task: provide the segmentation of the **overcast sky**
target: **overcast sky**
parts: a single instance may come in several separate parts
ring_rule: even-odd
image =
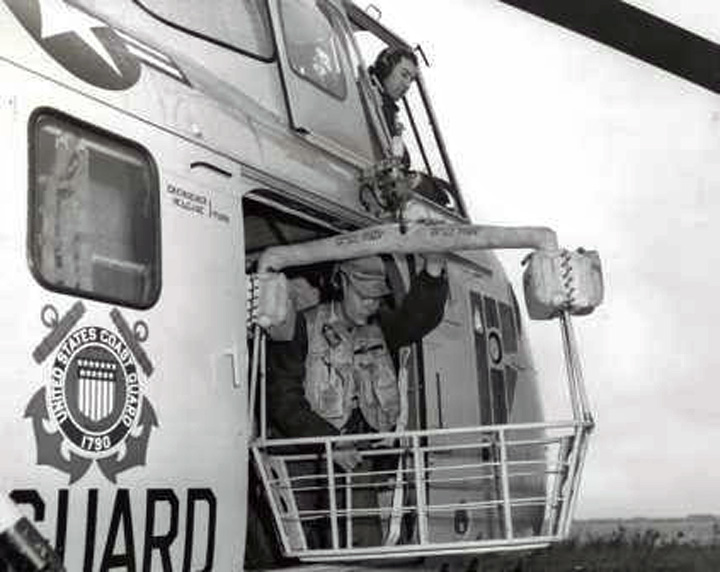
[[[592,315],[576,320],[589,392],[598,423],[586,465],[576,517],[682,516],[691,513],[720,513],[720,379],[720,345],[714,332],[720,322],[720,276],[717,227],[720,215],[720,101],[715,94],[494,0],[446,0],[440,9],[438,0],[376,0],[384,23],[413,43],[421,43],[433,66],[424,72],[463,191],[476,223],[550,225],[566,247],[598,248],[602,257],[606,282],[606,303]],[[635,0],[634,4],[720,43],[720,4],[715,0]],[[544,395],[548,417],[557,416],[563,405],[557,360],[559,334],[555,325],[541,324],[532,326],[537,367],[545,377]],[[519,255],[504,256],[510,273],[519,274]]]

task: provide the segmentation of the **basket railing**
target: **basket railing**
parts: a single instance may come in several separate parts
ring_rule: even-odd
[[[251,449],[266,491],[286,555],[307,560],[322,561],[473,553],[538,548],[563,539],[568,535],[583,460],[593,423],[587,419],[562,422],[526,423],[357,435],[329,436],[295,439],[257,439]],[[351,472],[342,472],[335,462],[336,448],[353,444],[364,460]]]

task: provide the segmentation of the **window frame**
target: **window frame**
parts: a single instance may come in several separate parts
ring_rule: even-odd
[[[321,83],[315,80],[310,76],[302,74],[296,67],[293,62],[287,30],[284,6],[284,0],[279,0],[277,6],[280,19],[280,28],[286,48],[286,52],[287,62],[291,71],[302,80],[312,85],[326,94],[341,102],[347,101],[350,88],[346,72],[345,57],[350,57],[345,53],[346,47],[342,35],[342,29],[339,29],[342,24],[341,16],[331,4],[325,0],[314,0],[318,10],[327,20],[333,33],[333,40],[336,45],[337,51],[339,56],[338,61],[342,75],[342,96],[332,91]],[[298,0],[288,0],[293,2]]]
[[[149,8],[143,0],[132,0],[139,8],[148,14],[153,18],[174,29],[192,36],[238,53],[256,60],[267,63],[271,63],[277,59],[277,46],[272,24],[269,7],[266,0],[263,5],[266,12],[268,24],[268,34],[271,48],[270,54],[266,56],[256,53],[194,29],[185,26],[167,18],[159,14],[156,10]]]
[[[85,299],[98,301],[126,307],[145,310],[154,306],[159,300],[162,290],[162,236],[160,202],[160,187],[159,172],[156,161],[148,149],[138,142],[78,118],[49,107],[40,107],[33,111],[28,120],[28,142],[26,256],[30,272],[38,283],[47,290]],[[140,303],[53,283],[43,275],[37,255],[36,236],[36,214],[40,203],[37,179],[38,140],[42,118],[49,118],[59,124],[67,124],[82,132],[108,139],[114,144],[128,148],[141,155],[145,163],[150,181],[151,223],[155,239],[153,258],[150,268],[153,278],[153,287],[145,303]]]

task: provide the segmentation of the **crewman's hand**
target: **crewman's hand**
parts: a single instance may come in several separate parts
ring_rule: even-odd
[[[333,458],[334,462],[346,471],[351,472],[362,460],[362,455],[350,444],[341,443],[336,446],[333,452]]]
[[[406,152],[406,148],[403,140],[400,134],[392,137],[391,144],[393,157],[402,158]]]
[[[425,270],[431,277],[439,277],[445,269],[446,265],[446,256],[442,253],[426,253],[422,255],[425,260]]]

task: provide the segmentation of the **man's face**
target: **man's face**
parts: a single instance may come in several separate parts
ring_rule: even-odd
[[[408,90],[412,83],[416,79],[418,72],[417,67],[410,59],[403,57],[397,63],[383,82],[383,88],[390,98],[396,101],[402,98]]]
[[[345,277],[343,291],[343,310],[346,317],[352,324],[358,326],[366,324],[369,318],[378,311],[381,299],[377,297],[365,297],[354,287],[351,281]]]

